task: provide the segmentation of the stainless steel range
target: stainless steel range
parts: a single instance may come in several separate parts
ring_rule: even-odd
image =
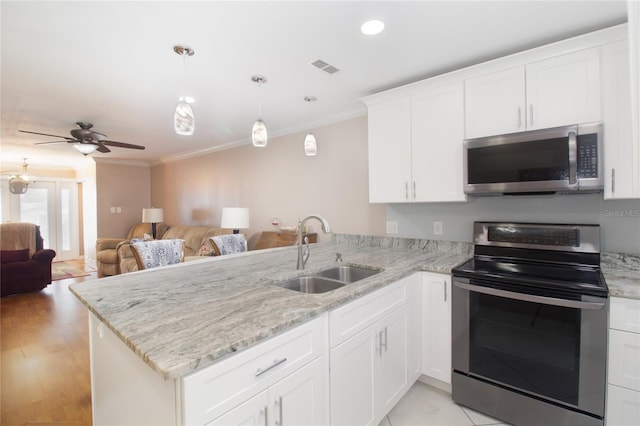
[[[452,394],[454,401],[507,422],[520,426],[533,425],[604,425],[608,306],[608,289],[600,270],[599,225],[572,225],[476,222],[474,226],[474,258],[453,269],[452,310],[452,334],[453,356]]]

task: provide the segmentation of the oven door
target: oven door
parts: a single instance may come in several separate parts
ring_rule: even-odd
[[[485,382],[561,406],[603,417],[605,400],[608,302],[606,298],[581,296],[576,300],[534,290],[526,292],[519,291],[508,284],[504,284],[454,277],[452,293],[452,334],[453,354],[452,363],[454,371]]]

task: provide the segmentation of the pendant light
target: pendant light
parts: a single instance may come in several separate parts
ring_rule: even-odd
[[[8,178],[10,192],[14,194],[23,194],[27,192],[28,187],[33,181],[31,177],[27,173],[27,169],[28,165],[27,162],[27,158],[23,158],[22,174],[13,174]]]
[[[317,156],[317,142],[315,136],[312,132],[308,132],[305,137],[304,142],[304,151],[306,156]],[[317,101],[317,98],[314,96],[308,96],[304,97],[304,101],[308,103],[309,107],[308,108],[308,120],[310,120],[310,113],[311,103]]]
[[[183,57],[183,62],[184,95],[180,98],[174,114],[174,127],[177,134],[184,135],[193,135],[195,126],[195,122],[193,112],[189,101],[193,102],[192,98],[186,97],[186,56],[194,56],[194,50],[189,47],[180,45],[175,45],[173,48],[174,52]]]
[[[252,129],[252,140],[253,146],[258,147],[266,147],[268,143],[268,134],[267,129],[265,123],[261,119],[261,100],[259,95],[258,119],[254,123]],[[258,83],[258,89],[260,93],[261,83],[266,83],[267,81],[266,77],[259,75],[255,75],[251,77],[252,82]]]

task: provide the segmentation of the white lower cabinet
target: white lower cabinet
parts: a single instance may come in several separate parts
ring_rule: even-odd
[[[276,426],[299,425],[377,425],[401,398],[420,375],[420,339],[418,318],[421,273],[417,273],[364,296],[310,321],[181,378],[165,380],[147,365],[92,313],[90,319],[93,418],[95,426],[148,424],[173,426],[194,425],[257,425]]]
[[[636,426],[640,424],[640,300],[610,297],[610,318],[608,366],[607,408],[605,417],[607,426]]]
[[[416,274],[388,287],[335,310],[330,315],[330,330],[339,332],[347,328],[351,329],[344,340],[339,340],[330,350],[331,425],[377,425],[401,398],[417,378],[417,365],[418,343],[414,325],[416,321],[413,305],[417,303],[417,286],[420,275]],[[385,307],[399,304],[392,311],[377,308],[382,302]],[[353,330],[349,324],[358,324],[359,329]],[[344,321],[348,317],[352,322]]]
[[[421,374],[449,385],[451,384],[451,276],[443,274],[423,272],[422,294],[421,323],[422,328],[421,341],[422,351]]]
[[[264,391],[244,402],[212,421],[209,425],[231,426],[236,425],[275,426],[298,425],[326,425],[328,420],[328,413],[326,409],[327,393],[323,359],[319,358]]]

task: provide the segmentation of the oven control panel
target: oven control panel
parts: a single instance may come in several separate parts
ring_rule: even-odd
[[[535,249],[572,252],[600,253],[600,230],[599,225],[593,224],[554,224],[532,223],[486,222],[474,222],[474,245],[479,246],[488,246]]]
[[[499,226],[490,226],[488,230],[488,241],[493,242],[526,244],[577,247],[579,244],[579,234],[577,229],[553,229],[543,228],[521,227],[516,228]]]

